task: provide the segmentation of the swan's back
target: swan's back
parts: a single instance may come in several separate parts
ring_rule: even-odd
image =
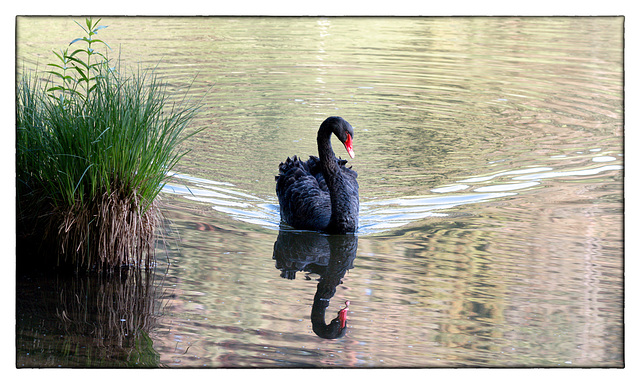
[[[281,218],[287,224],[297,229],[325,231],[329,225],[331,217],[331,200],[328,188],[322,173],[319,157],[311,156],[308,161],[302,161],[293,155],[293,159],[289,158],[279,166],[279,173],[276,177],[276,192],[279,199]],[[351,169],[345,167],[347,160],[335,159],[339,166],[341,176],[345,182],[348,195],[343,198],[358,206],[358,185],[356,181],[357,173]]]

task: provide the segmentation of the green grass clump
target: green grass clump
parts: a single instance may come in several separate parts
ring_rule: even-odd
[[[187,107],[184,99],[176,103],[172,102],[166,87],[153,71],[138,71],[129,75],[108,68],[106,59],[102,64],[91,66],[86,73],[94,73],[93,77],[83,76],[74,84],[86,85],[79,92],[72,81],[52,88],[49,83],[24,75],[17,87],[17,207],[19,235],[44,239],[44,244],[53,243],[58,262],[63,261],[81,268],[109,268],[135,264],[148,266],[153,257],[155,230],[161,217],[156,200],[168,173],[182,156],[179,146],[189,135],[184,134],[186,126],[192,119],[197,108]]]

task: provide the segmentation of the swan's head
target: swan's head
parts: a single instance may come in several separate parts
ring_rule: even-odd
[[[355,155],[353,148],[353,142],[354,132],[353,128],[347,121],[340,117],[328,117],[323,123],[323,125],[330,125],[332,131],[344,145],[350,157],[354,159]]]
[[[337,317],[332,320],[328,325],[324,325],[324,309],[320,315],[321,319],[315,318],[312,309],[312,329],[319,337],[327,339],[335,339],[343,337],[346,333],[347,329],[347,312],[349,309],[349,303],[348,299],[345,303],[346,307],[340,310]]]

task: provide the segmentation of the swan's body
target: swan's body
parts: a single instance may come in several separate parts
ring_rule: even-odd
[[[358,225],[359,203],[357,173],[345,166],[348,161],[336,158],[330,143],[331,134],[335,134],[344,145],[350,156],[354,157],[352,146],[353,128],[341,117],[329,117],[320,125],[317,138],[319,157],[311,156],[308,161],[302,161],[295,156],[280,164],[276,187],[276,192],[279,200],[281,219],[289,225],[297,229],[313,230],[331,233],[351,233],[357,231]]]

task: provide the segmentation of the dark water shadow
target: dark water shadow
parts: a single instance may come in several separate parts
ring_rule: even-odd
[[[84,273],[69,273],[34,271],[25,272],[18,270],[16,282],[16,368],[33,367],[111,367],[116,368],[139,367],[160,367],[160,355],[154,350],[150,332],[157,324],[162,310],[160,296],[163,289],[163,279],[152,272],[130,270],[112,274]]]
[[[295,279],[296,273],[302,271],[320,275],[310,317],[313,331],[321,338],[332,339],[343,337],[347,329],[347,311],[349,307],[349,301],[345,301],[346,307],[340,310],[335,318],[327,324],[325,320],[325,314],[331,299],[335,295],[337,286],[342,283],[342,279],[347,271],[353,268],[357,250],[357,236],[353,234],[347,235],[327,235],[313,232],[291,231],[281,229],[274,245],[273,257],[276,261],[276,268],[281,271],[281,277],[288,279]]]

